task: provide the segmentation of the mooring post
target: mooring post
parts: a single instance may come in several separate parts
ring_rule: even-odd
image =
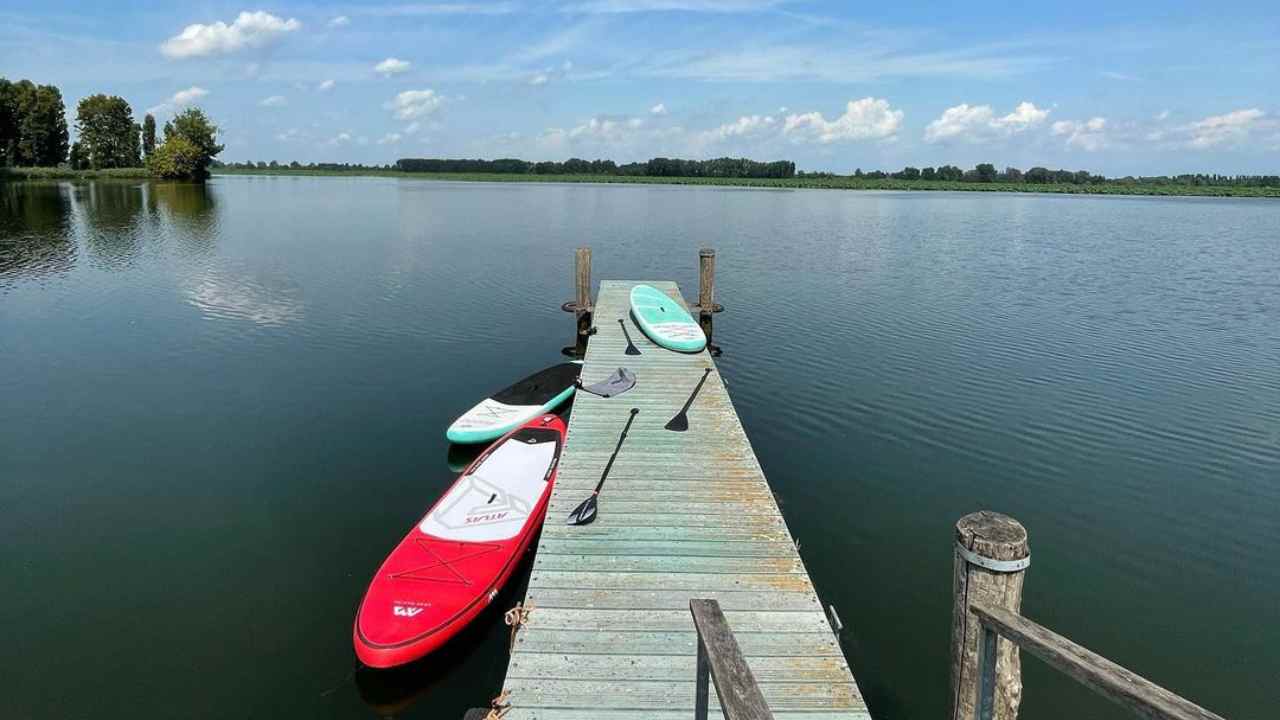
[[[575,299],[563,305],[562,310],[575,313],[576,323],[575,346],[564,348],[562,352],[567,355],[580,358],[585,356],[588,338],[592,332],[593,310],[591,299],[591,248],[582,247],[575,250]]]
[[[713,315],[723,310],[722,306],[716,305],[714,301],[715,287],[715,264],[716,250],[709,248],[704,248],[699,250],[699,291],[697,308],[699,323],[707,339],[707,346],[712,353],[718,355],[720,349],[712,344],[713,330]]]
[[[1020,613],[1025,571],[1030,561],[1026,529],[1017,520],[999,513],[982,511],[961,517],[955,528],[953,590],[953,620],[951,638],[951,720],[973,720],[980,705],[985,705],[983,717],[999,720],[1015,720],[1022,696],[1019,650],[1017,646],[984,629],[979,619],[969,608],[974,601]],[[984,666],[989,676],[985,685],[994,692],[984,700],[980,695]],[[982,663],[983,649],[992,662]]]

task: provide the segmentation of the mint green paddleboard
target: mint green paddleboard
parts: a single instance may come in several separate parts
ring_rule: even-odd
[[[637,285],[631,289],[630,298],[631,311],[637,323],[646,336],[662,347],[682,352],[699,352],[706,347],[706,338],[700,326],[679,303],[664,293],[649,285]]]

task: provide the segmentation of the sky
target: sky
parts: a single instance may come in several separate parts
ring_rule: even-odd
[[[222,129],[223,160],[386,163],[402,157],[516,157],[534,160],[744,156],[759,160],[793,159],[801,170],[839,172],[948,164],[1085,169],[1113,176],[1191,172],[1280,173],[1280,6],[1272,2],[1186,3],[1147,0],[1055,3],[833,3],[780,0],[566,0],[291,2],[66,2],[58,0],[7,0],[0,9],[0,76],[59,86],[73,126],[75,102],[99,92],[123,96],[139,118],[149,111],[161,122],[187,105],[202,107]]]

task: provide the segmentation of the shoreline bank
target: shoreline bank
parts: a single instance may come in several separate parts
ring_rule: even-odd
[[[477,182],[537,182],[686,185],[794,189],[994,192],[1149,196],[1246,197],[1280,198],[1280,188],[1219,186],[1147,185],[1110,184],[1088,185],[1046,183],[975,183],[971,182],[880,179],[865,179],[849,177],[733,178],[596,175],[537,175],[482,173],[430,173],[389,170],[369,170],[349,171],[281,168],[254,170],[220,168],[212,171],[213,175],[304,177],[325,176],[409,178],[440,181]]]

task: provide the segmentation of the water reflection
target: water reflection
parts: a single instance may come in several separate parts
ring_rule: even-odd
[[[152,216],[156,215],[157,208],[161,218],[172,226],[176,232],[169,233],[184,254],[193,257],[205,257],[213,254],[218,234],[218,217],[213,190],[208,185],[200,183],[165,183],[148,185],[147,198]]]
[[[25,185],[14,183],[0,183],[0,286],[12,278],[35,277],[66,272],[74,266],[76,255],[76,246],[69,235],[70,201],[62,186],[54,184]]]
[[[82,250],[94,269],[125,270],[135,266],[140,256],[150,248],[162,249],[170,246],[189,258],[213,255],[217,236],[217,207],[212,189],[202,184],[97,181],[85,183],[59,183],[21,182],[0,184],[0,279],[26,279],[72,270]]]
[[[246,265],[225,267],[208,267],[197,274],[183,279],[186,295],[191,303],[207,316],[216,319],[246,320],[261,326],[272,327],[285,325],[301,319],[303,314],[302,288],[283,271]]]
[[[153,227],[143,215],[145,204],[143,200],[146,185],[142,183],[104,182],[93,182],[82,185],[73,185],[71,194],[77,229],[81,230],[81,244],[94,267],[111,270],[123,270],[134,266],[147,239],[147,230]]]
[[[490,446],[486,443],[479,444],[450,444],[447,453],[447,465],[450,471],[457,474],[461,473],[485,450]]]

